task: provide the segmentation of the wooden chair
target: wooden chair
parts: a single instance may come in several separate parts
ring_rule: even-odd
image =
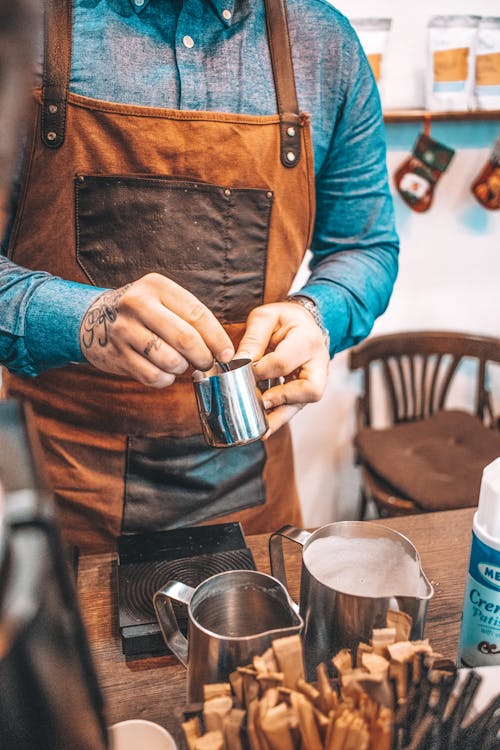
[[[354,440],[357,461],[361,469],[361,519],[365,516],[367,503],[372,500],[381,516],[400,515],[476,505],[478,499],[482,469],[500,454],[500,433],[487,384],[489,363],[500,363],[500,339],[455,332],[431,331],[410,331],[371,337],[350,351],[349,366],[351,370],[362,369],[364,389],[356,404],[356,432]],[[465,375],[468,386],[472,377],[474,393],[470,410],[447,407],[450,392],[459,372]],[[384,401],[386,414],[382,427],[375,426],[374,419],[380,400]]]

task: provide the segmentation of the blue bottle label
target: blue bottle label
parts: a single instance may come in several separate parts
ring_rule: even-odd
[[[500,552],[487,546],[473,533],[469,569],[466,582],[459,648],[459,665],[470,667],[494,665],[500,664]]]

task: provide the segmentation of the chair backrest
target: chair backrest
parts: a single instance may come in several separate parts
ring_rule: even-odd
[[[393,423],[419,420],[443,409],[454,378],[463,360],[471,358],[477,361],[477,370],[473,410],[484,422],[490,424],[495,421],[489,392],[486,386],[487,362],[500,363],[500,339],[464,333],[441,331],[408,331],[371,337],[350,351],[349,366],[351,370],[362,369],[364,374],[364,392],[358,401],[358,419],[366,426],[371,426],[373,417],[372,406],[374,367],[378,369],[387,392],[391,419]]]

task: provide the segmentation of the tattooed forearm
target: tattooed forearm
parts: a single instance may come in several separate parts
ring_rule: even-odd
[[[117,290],[113,290],[106,292],[97,299],[90,307],[87,311],[82,322],[81,333],[81,341],[83,348],[89,349],[97,342],[100,347],[106,347],[109,341],[108,328],[116,321],[118,314],[118,306],[119,302],[131,284],[129,284]]]

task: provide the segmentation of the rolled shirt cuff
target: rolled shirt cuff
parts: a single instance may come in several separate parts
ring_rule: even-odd
[[[80,327],[85,313],[94,300],[103,293],[106,289],[64,280],[51,276],[47,281],[40,285],[30,299],[25,322],[25,346],[37,371],[42,371],[49,368],[63,366],[72,362],[85,362],[80,345]]]

